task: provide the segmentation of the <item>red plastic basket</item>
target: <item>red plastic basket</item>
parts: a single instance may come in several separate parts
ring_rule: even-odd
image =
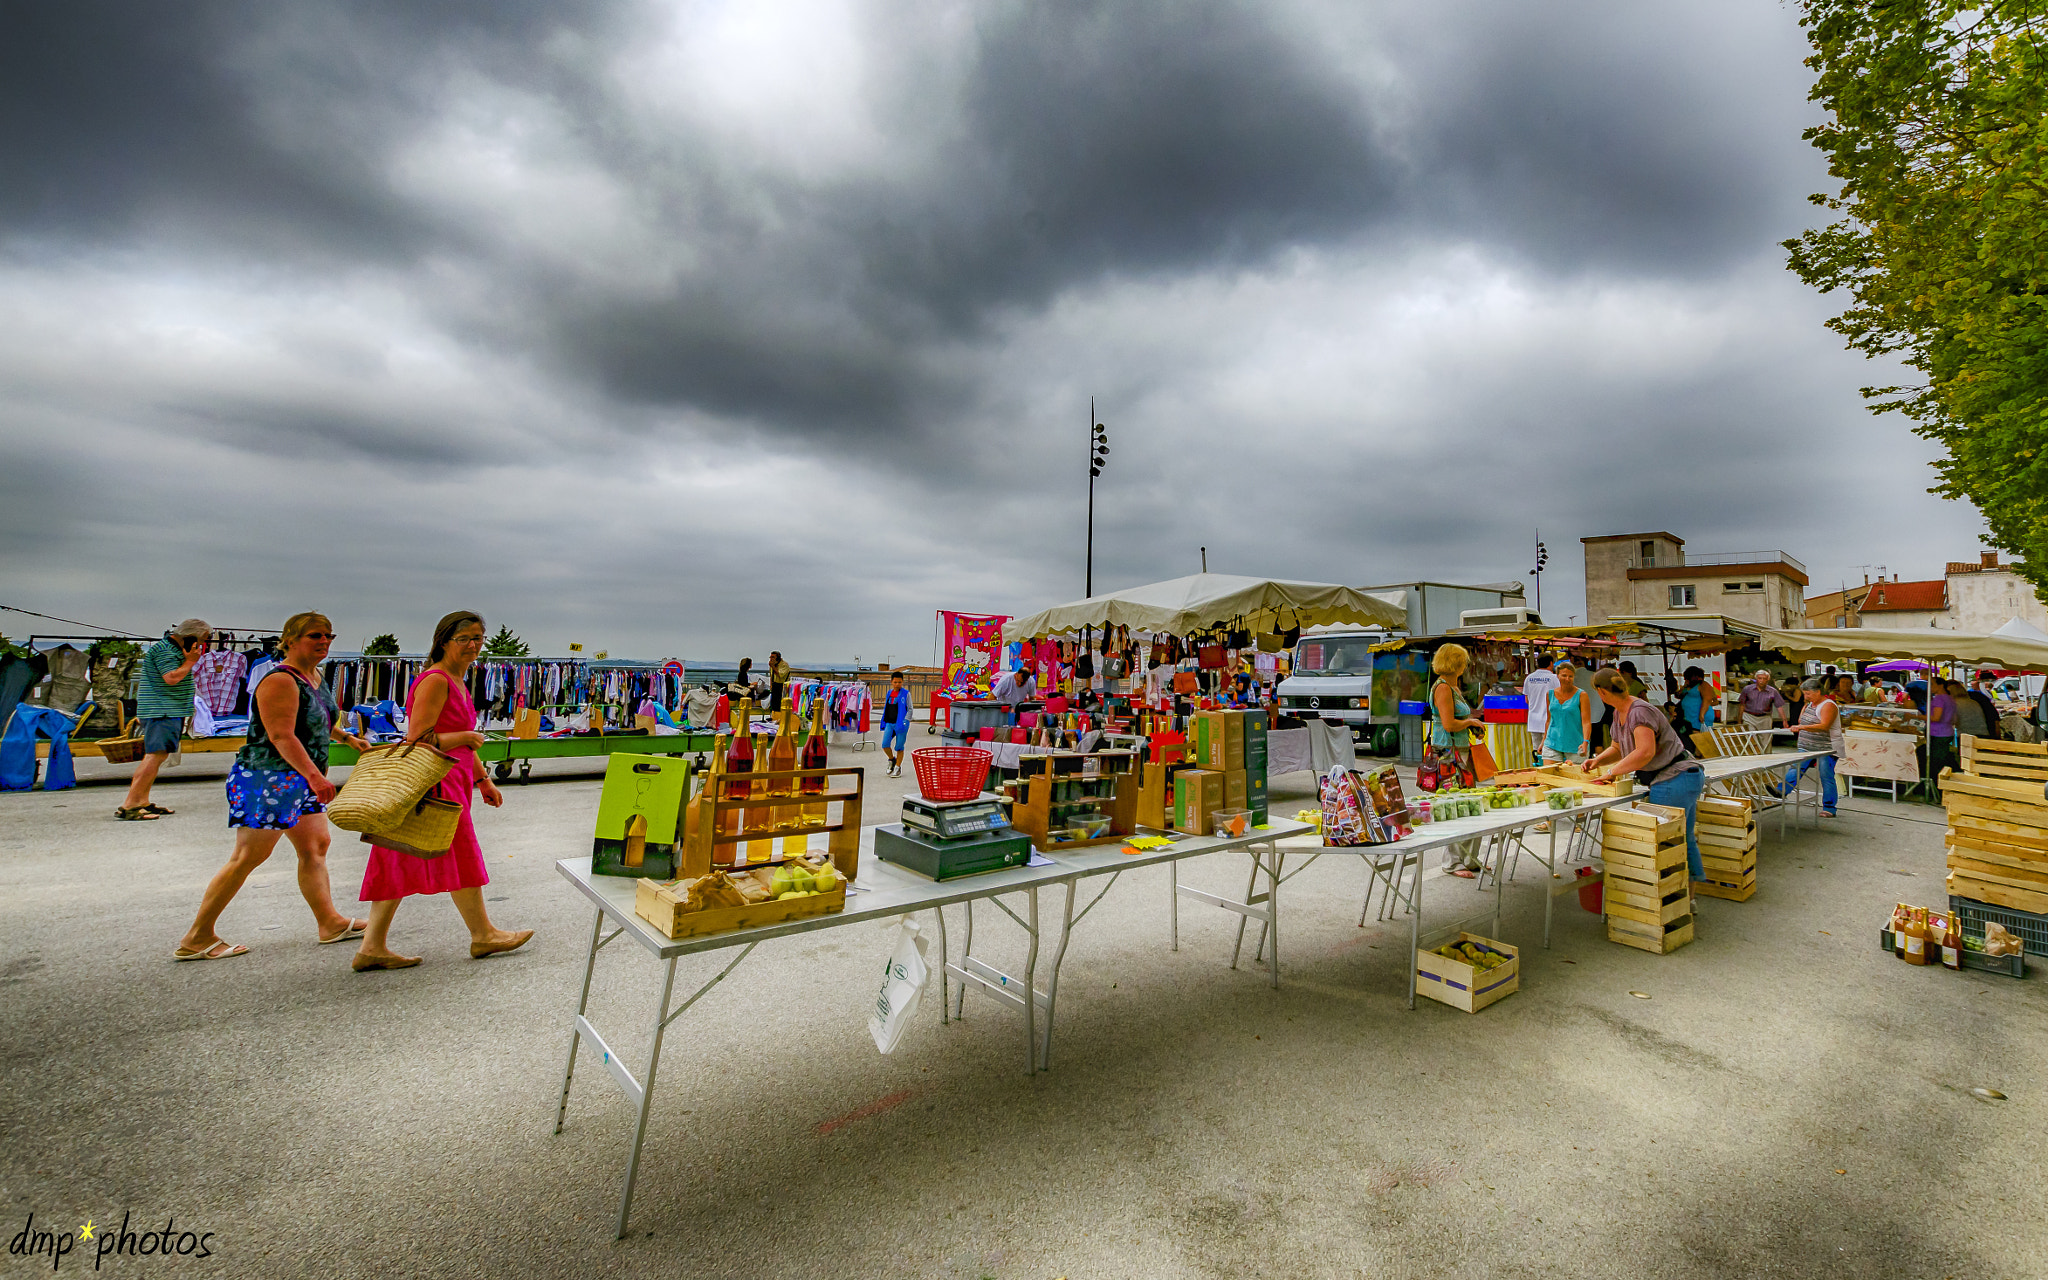
[[[992,753],[978,748],[949,746],[916,749],[910,753],[921,795],[931,801],[960,801],[973,799],[982,792],[992,760]]]

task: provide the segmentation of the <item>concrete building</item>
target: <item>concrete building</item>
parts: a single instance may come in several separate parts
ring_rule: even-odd
[[[2009,564],[2000,564],[1996,552],[1984,552],[1978,562],[1948,562],[1945,580],[1949,622],[1944,625],[1963,632],[1982,633],[1992,632],[2014,617],[2048,631],[2048,606],[2030,582],[2019,576]]]
[[[1863,585],[1805,597],[1806,623],[1807,627],[1854,627],[1860,625],[1857,619],[1857,609],[1873,585],[1867,581]]]
[[[1783,551],[1721,553],[1687,556],[1682,538],[1664,532],[1583,537],[1588,625],[1597,625],[1614,616],[1640,616],[1693,611],[1721,615],[1767,628],[1798,628],[1806,618],[1804,590],[1809,580],[1804,565]]]
[[[1924,627],[1955,629],[1949,611],[1945,579],[1901,581],[1896,578],[1871,583],[1856,609],[1857,625],[1881,628],[1908,628]]]

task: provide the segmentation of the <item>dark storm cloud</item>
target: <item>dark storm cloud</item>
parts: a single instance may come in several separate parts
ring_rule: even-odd
[[[144,612],[266,615],[298,564],[320,562],[340,611],[385,629],[458,598],[518,616],[547,642],[619,636],[612,649],[731,650],[764,628],[827,657],[914,649],[927,606],[1019,609],[1080,592],[1080,435],[1092,393],[1117,441],[1098,512],[1097,584],[1189,573],[1203,544],[1219,569],[1344,580],[1519,576],[1535,526],[1557,547],[1638,517],[1705,543],[1811,539],[1838,559],[1899,558],[1852,547],[1856,510],[1814,511],[1786,451],[1842,447],[1841,474],[1907,495],[1915,525],[1967,540],[1968,514],[1921,499],[1920,454],[1871,446],[1904,432],[1864,420],[1853,387],[1872,378],[1818,327],[1826,307],[1784,280],[1774,243],[1802,226],[1823,173],[1797,135],[1810,116],[1794,11],[1771,0],[1683,4],[945,3],[747,5],[714,1],[215,3],[10,6],[0,25],[0,521],[70,582],[132,592]],[[148,541],[195,510],[232,510],[265,530],[257,546],[241,528]],[[308,471],[347,497],[346,521],[293,519]],[[119,491],[119,517],[79,520],[65,494]],[[1741,484],[1695,482],[1740,457],[1772,459]]]

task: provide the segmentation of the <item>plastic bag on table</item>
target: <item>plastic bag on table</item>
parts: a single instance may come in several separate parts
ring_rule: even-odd
[[[900,921],[892,954],[885,968],[885,976],[869,1019],[869,1029],[880,1053],[889,1054],[898,1046],[922,1000],[930,976],[926,955],[929,944],[913,917],[906,916]]]

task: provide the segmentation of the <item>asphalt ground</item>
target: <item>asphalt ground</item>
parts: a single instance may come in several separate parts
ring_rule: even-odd
[[[392,941],[427,958],[413,971],[352,973],[349,945],[317,946],[287,846],[253,877],[220,926],[249,956],[174,965],[169,954],[230,843],[218,762],[190,757],[156,792],[178,815],[152,824],[115,822],[116,786],[0,795],[1,1238],[35,1229],[206,1232],[209,1258],[105,1256],[100,1272],[243,1276],[1136,1277],[1739,1276],[2040,1277],[2048,1223],[2037,1136],[2048,1122],[2048,983],[1904,966],[1876,946],[1892,902],[1943,903],[1940,811],[1859,798],[1825,828],[1763,839],[1759,893],[1747,903],[1702,900],[1698,941],[1665,958],[1605,942],[1598,918],[1561,898],[1556,945],[1541,949],[1540,870],[1524,858],[1501,933],[1522,949],[1522,990],[1478,1015],[1403,1003],[1406,925],[1357,922],[1366,876],[1353,859],[1324,858],[1286,886],[1283,987],[1228,963],[1235,917],[1185,902],[1179,953],[1167,950],[1165,873],[1127,876],[1079,929],[1063,975],[1053,1071],[1028,1078],[1015,1015],[971,994],[964,1023],[941,1027],[935,991],[896,1054],[879,1056],[865,1027],[892,933],[872,923],[766,944],[668,1031],[630,1238],[612,1234],[632,1116],[611,1080],[585,1055],[560,1137],[551,1132],[590,916],[552,862],[586,852],[600,782],[587,765],[547,762],[496,811],[477,808],[498,923],[539,932],[523,952],[471,962],[454,908],[439,898],[406,903]],[[660,969],[623,941],[601,953],[592,1016],[630,1062],[644,1052]],[[1430,926],[1487,909],[1472,883],[1434,877],[1425,898]],[[1183,863],[1183,879],[1220,893],[1244,888],[1242,856]],[[330,857],[337,901],[349,911],[360,883],[364,847],[342,837]],[[888,818],[895,794],[871,750],[833,760],[871,765],[869,822]],[[1021,934],[977,912],[995,962],[1021,958]],[[45,1273],[51,1259],[0,1254],[1,1276]],[[716,955],[685,960],[678,981],[692,987],[724,963]],[[92,1267],[98,1241],[75,1243],[58,1274]],[[1280,787],[1275,807],[1289,813],[1306,789]]]

